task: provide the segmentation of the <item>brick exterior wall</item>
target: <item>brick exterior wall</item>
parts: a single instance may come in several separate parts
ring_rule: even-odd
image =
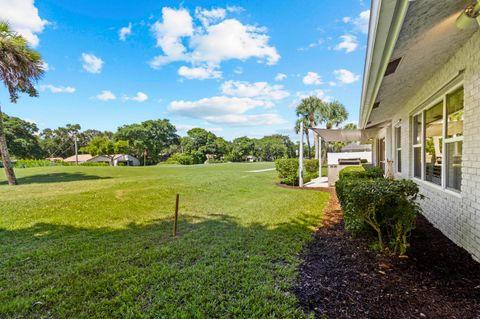
[[[469,251],[476,260],[480,261],[480,31],[476,31],[464,46],[460,48],[450,60],[444,65],[440,66],[435,75],[421,86],[415,94],[406,100],[405,107],[397,112],[391,121],[394,125],[400,121],[402,141],[402,174],[395,174],[399,178],[412,178],[413,148],[412,150],[410,117],[412,112],[464,68],[465,111],[462,178],[462,190],[461,195],[446,191],[425,182],[418,182],[422,193],[426,197],[421,203],[425,216],[439,229],[454,242]],[[388,154],[388,159],[394,159],[394,152]],[[394,141],[387,136],[387,141]]]

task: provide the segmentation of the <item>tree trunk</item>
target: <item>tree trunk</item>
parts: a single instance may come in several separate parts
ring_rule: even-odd
[[[307,143],[308,149],[308,158],[311,159],[311,150],[309,136],[308,130],[305,132],[306,136]]]
[[[5,170],[5,174],[9,185],[16,185],[17,181],[15,175],[11,161],[7,145],[6,140],[4,129],[3,119],[3,115],[0,106],[0,151],[2,159],[2,162]]]

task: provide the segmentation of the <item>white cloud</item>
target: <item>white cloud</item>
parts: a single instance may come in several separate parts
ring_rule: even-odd
[[[157,21],[152,25],[152,31],[157,41],[157,47],[160,47],[163,51],[164,55],[155,57],[150,63],[153,68],[157,68],[174,61],[186,60],[186,49],[182,42],[182,38],[193,35],[193,22],[189,12],[185,9],[180,9],[176,10],[165,6],[162,10],[162,14],[163,22]]]
[[[271,85],[266,82],[258,82],[252,83],[244,81],[227,81],[222,84],[221,89],[224,94],[232,96],[242,97],[257,98],[271,100],[280,100],[285,98],[290,95],[287,91],[283,90],[283,85]]]
[[[100,58],[95,56],[95,55],[87,53],[82,53],[81,58],[83,62],[82,66],[85,71],[96,74],[101,72],[101,69],[104,63],[104,61]]]
[[[360,79],[360,75],[356,75],[350,71],[345,69],[339,69],[334,71],[334,75],[336,76],[337,80],[344,84],[350,84],[355,82],[359,80]]]
[[[116,97],[113,92],[112,92],[108,90],[104,90],[99,94],[95,96],[95,99],[102,101],[108,101],[115,100],[116,98]]]
[[[357,31],[366,34],[368,34],[369,21],[370,15],[370,10],[365,10],[360,13],[358,17],[354,18],[349,17],[345,17],[341,20],[345,23],[351,23],[354,27],[356,32]]]
[[[119,38],[121,41],[125,41],[127,37],[127,36],[131,35],[132,31],[132,23],[129,23],[127,27],[122,27],[119,31]]]
[[[11,25],[12,29],[20,34],[34,47],[38,45],[40,40],[37,34],[41,33],[49,22],[40,18],[38,10],[35,6],[33,0],[0,0],[0,20],[6,21]]]
[[[244,114],[247,112],[255,109],[259,107],[264,108],[268,108],[272,107],[272,102],[260,100],[244,97],[213,96],[215,97],[205,98],[195,101],[172,101],[169,106],[169,111],[185,116],[203,120],[210,123],[246,126],[257,125],[270,125],[283,123],[286,121],[275,113],[251,114]]]
[[[201,80],[215,78],[219,78],[222,76],[222,72],[214,69],[215,68],[209,67],[193,67],[181,66],[177,71],[179,75],[184,77],[188,79],[199,79]]]
[[[335,50],[344,50],[348,53],[355,51],[358,47],[358,41],[356,36],[348,34],[346,34],[339,37],[343,40],[335,47]]]
[[[200,20],[203,25],[207,26],[212,23],[225,18],[226,16],[226,10],[222,8],[216,8],[209,10],[198,7],[195,10],[195,17]]]
[[[287,75],[283,73],[277,73],[277,75],[275,77],[275,81],[281,81],[287,78]]]
[[[46,84],[48,85],[40,85],[39,88],[40,91],[45,91],[49,90],[52,93],[68,93],[70,94],[75,92],[77,90],[73,87],[67,86],[68,87],[60,86],[58,87],[51,84]]]
[[[123,96],[123,100],[127,101],[127,100],[139,102],[146,102],[144,101],[148,100],[148,95],[142,92],[137,92],[137,94],[136,95],[131,97],[127,96]]]
[[[324,42],[323,38],[309,44],[305,47],[298,48],[298,51],[306,51],[313,48],[317,47],[323,44]]]
[[[320,76],[315,72],[308,72],[303,78],[303,83],[306,85],[320,85],[323,83]]]
[[[208,10],[197,8],[195,17],[201,21],[202,25],[194,28],[193,19],[188,10],[182,9],[162,8],[162,20],[154,23],[152,31],[157,41],[157,46],[162,49],[163,55],[156,56],[150,62],[151,68],[158,68],[175,61],[183,61],[192,64],[192,68],[203,67],[207,66],[213,69],[218,69],[223,61],[234,59],[245,61],[250,58],[256,58],[270,65],[275,63],[281,58],[275,48],[269,45],[269,39],[265,28],[249,25],[245,25],[235,19],[225,19],[227,12],[232,12],[238,9],[227,8],[227,10],[219,8]]]
[[[286,122],[281,116],[275,113],[268,113],[264,114],[255,114],[251,115],[239,114],[224,115],[218,116],[207,116],[203,119],[211,123],[222,124],[236,125],[245,126],[252,126],[271,125],[282,124]]]
[[[217,24],[208,26],[205,33],[197,34],[191,38],[192,58],[194,62],[205,62],[218,64],[225,60],[233,59],[244,60],[254,57],[266,60],[267,64],[271,65],[276,63],[280,57],[275,48],[268,45],[269,37],[264,34],[265,30],[256,26],[244,25],[239,21],[235,19],[227,19]]]

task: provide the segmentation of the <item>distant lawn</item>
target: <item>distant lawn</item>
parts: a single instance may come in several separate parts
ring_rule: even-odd
[[[0,317],[45,317],[60,318],[83,317],[161,318],[262,317],[305,317],[290,289],[296,279],[297,254],[319,221],[329,195],[320,192],[294,190],[276,187],[276,171],[250,173],[245,171],[274,167],[272,163],[252,163],[181,167],[176,166],[140,167],[64,167],[17,169],[20,185],[14,188],[0,183]],[[180,235],[175,239],[171,235],[176,192],[180,193]],[[5,181],[2,169],[0,182]]]

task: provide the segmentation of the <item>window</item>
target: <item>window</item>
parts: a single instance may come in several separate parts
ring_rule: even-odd
[[[397,126],[396,128],[395,126],[395,143],[396,169],[397,173],[401,173],[402,169],[401,156],[401,126]]]
[[[446,163],[445,167],[446,171],[446,187],[455,190],[461,190],[462,175],[461,174],[462,161],[463,141],[464,115],[464,92],[463,88],[461,88],[446,96],[446,119],[447,117],[445,143]]]
[[[461,87],[445,95],[442,100],[427,109],[416,115],[412,118],[413,172],[414,177],[419,178],[434,184],[453,190],[460,191],[462,179],[461,173],[463,144],[464,96],[464,89]],[[397,145],[397,154],[399,149]]]
[[[425,152],[425,180],[438,185],[442,185],[442,147],[443,125],[443,102],[440,102],[425,112],[425,142],[424,146]]]
[[[414,148],[413,152],[414,156],[413,157],[414,177],[418,178],[422,177],[421,169],[422,155],[422,114],[419,114],[413,117],[413,148]]]

